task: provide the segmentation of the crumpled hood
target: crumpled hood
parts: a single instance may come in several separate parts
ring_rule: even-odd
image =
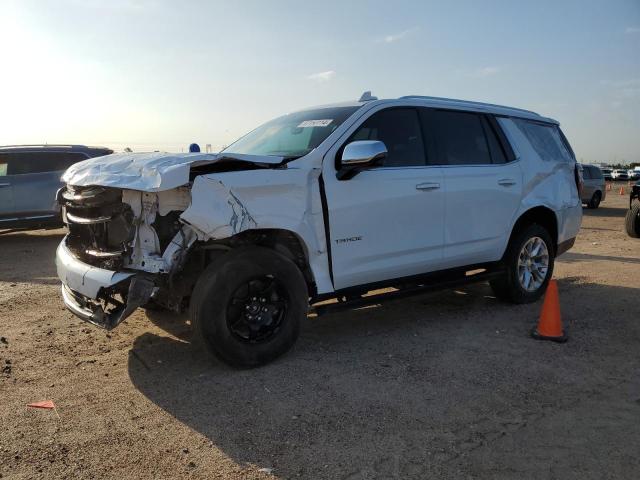
[[[200,153],[180,153],[152,152],[154,153],[118,153],[89,159],[75,164],[68,168],[62,176],[62,180],[68,184],[78,186],[87,186],[94,185],[144,191],[161,191],[176,188],[189,182],[189,174],[191,166],[214,163],[224,159],[234,159],[251,163],[272,164],[278,164],[283,161],[283,157],[246,155],[227,153],[210,154]]]

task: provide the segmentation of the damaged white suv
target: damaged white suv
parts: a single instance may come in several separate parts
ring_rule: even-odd
[[[359,101],[314,108],[284,115],[254,130],[219,154],[115,154],[74,164],[63,176],[66,186],[57,194],[69,231],[57,250],[57,268],[65,304],[75,315],[104,328],[114,328],[138,307],[151,303],[176,311],[189,308],[195,334],[223,361],[238,366],[255,366],[272,360],[292,347],[311,304],[319,312],[411,293],[473,281],[489,281],[497,297],[518,303],[535,301],[542,295],[553,272],[554,258],[572,246],[581,224],[580,176],[573,153],[557,122],[529,111],[474,102],[417,96],[380,100],[365,94]],[[366,294],[389,286],[379,295]]]

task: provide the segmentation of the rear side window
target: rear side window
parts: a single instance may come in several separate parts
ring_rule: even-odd
[[[87,156],[81,153],[73,152],[21,152],[7,155],[8,162],[7,173],[9,175],[29,174],[38,173],[60,171],[65,170],[71,165],[80,161],[87,159]]]
[[[417,111],[413,108],[394,108],[377,112],[370,117],[356,130],[347,143],[360,140],[378,140],[383,142],[387,148],[388,154],[383,163],[384,167],[418,166],[422,166],[426,164],[423,140]]]
[[[600,169],[596,167],[590,167],[589,170],[590,170],[591,178],[594,179],[603,179],[603,175]]]
[[[421,108],[420,112],[425,133],[425,137],[431,141],[429,153],[429,163],[440,165],[467,165],[500,164],[506,163],[509,157],[497,132],[498,126],[494,119],[485,115],[471,112],[439,110]]]
[[[525,136],[533,148],[542,160],[546,161],[563,162],[574,162],[573,156],[564,140],[560,131],[557,125],[543,123],[517,118],[512,119],[516,125]]]
[[[592,176],[591,171],[589,167],[583,166],[582,171],[583,179],[592,179]]]

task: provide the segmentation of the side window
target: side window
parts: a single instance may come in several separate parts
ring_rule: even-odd
[[[489,148],[492,163],[497,164],[503,164],[507,162],[507,158],[504,149],[499,140],[495,131],[495,128],[500,128],[491,125],[486,116],[482,115],[482,121],[483,127],[485,132]]]
[[[592,172],[590,168],[591,167],[583,166],[582,172],[583,174],[583,179],[587,180],[588,179],[592,179]]]
[[[32,170],[34,170],[34,160],[31,153],[14,153],[9,155],[8,162],[8,175],[16,175],[28,173],[32,173]]]
[[[434,140],[436,153],[436,157],[431,163],[445,165],[462,165],[491,164],[492,162],[490,150],[490,143],[485,135],[485,131],[489,126],[483,116],[474,113],[428,109],[424,108],[421,112],[426,130]],[[491,149],[495,151],[497,163],[504,163],[505,159],[494,133],[491,133],[494,144]]]
[[[0,155],[0,177],[9,175],[8,174],[8,159],[7,155]]]
[[[347,143],[359,140],[378,140],[384,142],[389,153],[384,161],[383,166],[390,167],[413,166],[422,166],[426,165],[423,140],[417,111],[413,108],[393,108],[377,112],[367,119],[350,138]]]
[[[23,153],[14,153],[11,157],[8,168],[8,173],[11,175],[28,174],[59,171],[65,170],[71,165],[87,158],[84,154],[75,152],[25,152]]]
[[[591,167],[590,169],[592,178],[597,179],[603,179],[603,175],[601,170],[599,168],[595,167]]]

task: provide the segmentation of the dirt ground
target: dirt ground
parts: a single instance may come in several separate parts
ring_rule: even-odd
[[[239,479],[262,478],[357,479],[384,478],[577,479],[640,478],[640,242],[624,235],[623,220],[627,199],[613,192],[597,211],[585,210],[582,230],[574,249],[560,258],[556,266],[563,318],[571,340],[565,345],[531,340],[527,334],[536,321],[541,305],[513,306],[497,302],[486,284],[405,299],[370,308],[308,319],[294,350],[268,367],[239,372],[193,352],[188,342],[190,328],[184,316],[138,311],[111,334],[81,322],[63,308],[53,261],[63,230],[0,234],[0,473],[3,478],[224,478]],[[58,411],[26,409],[24,404],[47,399],[55,401]]]

